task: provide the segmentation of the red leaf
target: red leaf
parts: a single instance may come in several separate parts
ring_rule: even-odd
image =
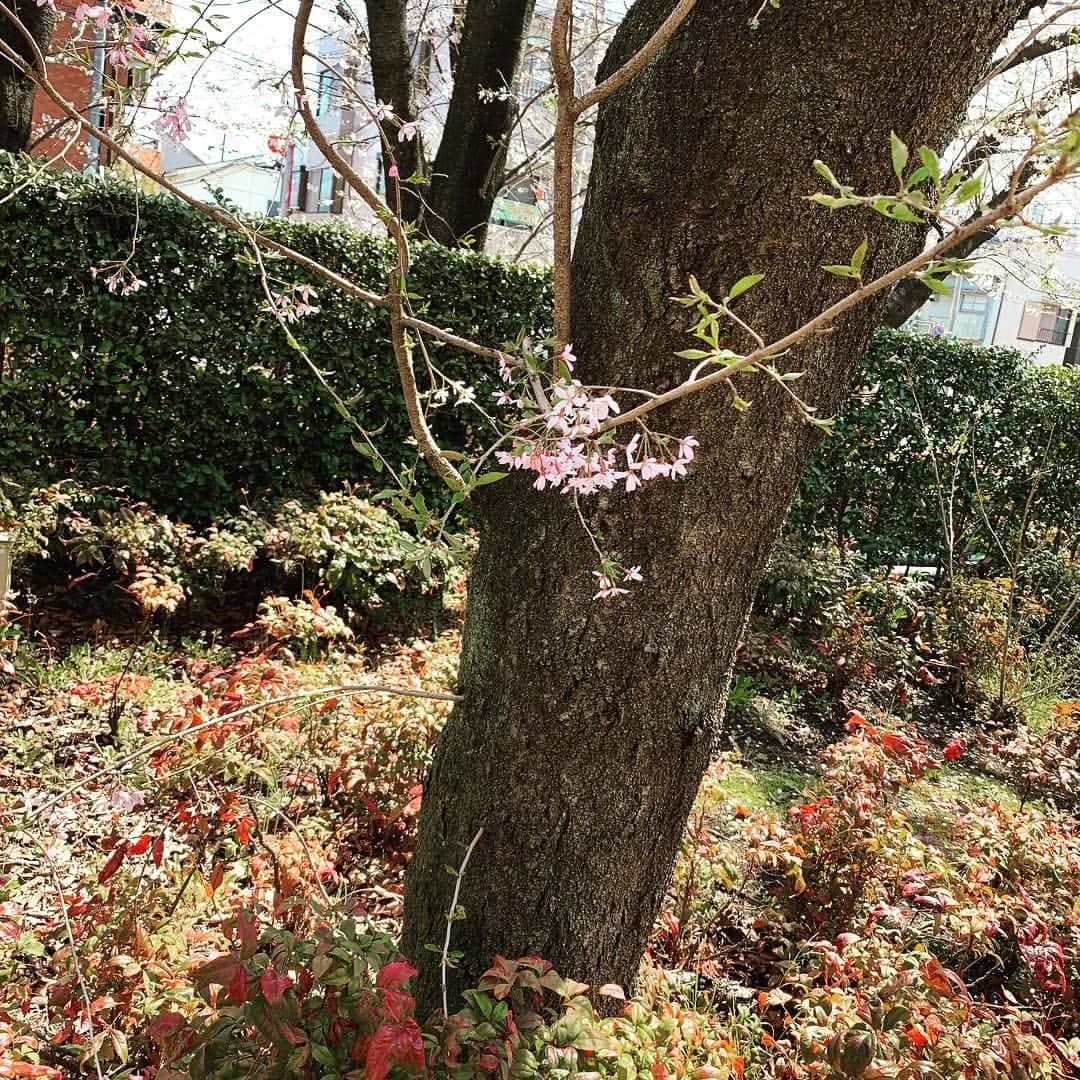
[[[196,985],[208,985],[213,984],[228,986],[236,976],[236,972],[241,966],[235,954],[221,954],[200,967],[192,974],[192,978]]]
[[[186,1025],[185,1017],[181,1014],[176,1012],[168,1012],[157,1015],[149,1024],[149,1033],[156,1040],[163,1041]]]
[[[98,884],[104,884],[116,873],[123,861],[126,854],[126,843],[121,843],[114,849],[112,854],[98,875]]]
[[[3,1076],[24,1077],[43,1077],[61,1079],[62,1075],[60,1070],[47,1066],[25,1062],[5,1061],[1,1063],[4,1070]]]
[[[237,932],[240,942],[242,958],[247,959],[254,955],[257,950],[258,942],[258,930],[255,922],[249,912],[241,911],[237,919]]]
[[[415,999],[406,992],[394,990],[384,990],[384,1015],[387,1020],[398,1023],[403,1023],[412,1012],[415,1006]]]
[[[954,738],[946,744],[944,751],[944,756],[946,760],[956,760],[964,756],[967,750],[967,741],[962,738]]]
[[[374,1034],[368,1048],[365,1064],[364,1080],[383,1080],[394,1065],[410,1065],[418,1071],[422,1070],[424,1062],[422,1033],[415,1021],[410,1019],[401,1024],[383,1024]]]
[[[244,1004],[247,998],[248,986],[248,978],[246,969],[238,965],[235,974],[227,985],[227,996],[230,1003],[237,1006]]]
[[[163,836],[159,836],[153,841],[152,850],[152,858],[155,866],[159,867],[162,865],[164,849],[164,840]]]
[[[261,978],[260,983],[263,993],[268,1004],[273,1005],[293,984],[291,979],[286,974],[277,972],[272,968],[268,968]]]
[[[377,975],[376,986],[386,990],[397,990],[409,979],[417,974],[417,970],[404,960],[397,960],[382,967]]]
[[[130,847],[128,853],[132,856],[136,856],[144,854],[150,847],[152,840],[151,836],[144,834],[137,839]]]

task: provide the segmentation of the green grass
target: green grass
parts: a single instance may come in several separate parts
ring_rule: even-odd
[[[799,771],[781,766],[773,767],[752,763],[733,767],[717,784],[716,795],[758,813],[769,812],[782,814],[790,807],[796,796],[811,780],[810,776]]]

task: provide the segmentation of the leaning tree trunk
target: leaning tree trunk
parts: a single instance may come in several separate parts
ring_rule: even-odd
[[[454,86],[439,147],[432,169],[422,229],[431,238],[450,247],[468,243],[482,250],[493,205],[504,175],[506,145],[512,131],[517,105],[509,94],[497,94],[490,100],[480,100],[479,92],[511,90],[515,81],[535,0],[468,0],[454,71]]]
[[[630,563],[642,565],[646,581],[620,600],[589,602],[592,552],[564,495],[534,492],[523,479],[491,486],[478,512],[482,540],[470,580],[460,682],[466,701],[455,709],[438,744],[422,806],[419,846],[407,880],[404,948],[421,965],[421,1004],[438,1000],[438,958],[423,946],[442,942],[454,879],[448,873],[478,829],[484,829],[460,889],[465,918],[455,923],[453,947],[465,953],[450,993],[474,981],[494,955],[540,954],[570,976],[593,983],[633,984],[699,782],[714,745],[734,657],[759,580],[816,439],[771,382],[749,375],[739,386],[752,408],[737,413],[722,392],[692,396],[654,418],[667,432],[697,435],[703,446],[686,479],[596,497],[587,508],[593,527]],[[1023,5],[1017,0],[824,0],[811,4],[785,1],[752,32],[742,5],[701,2],[659,58],[600,111],[591,181],[575,254],[574,335],[583,381],[664,389],[680,379],[688,366],[672,354],[686,345],[687,314],[670,303],[693,272],[716,296],[747,272],[768,274],[739,308],[769,338],[791,330],[844,293],[847,284],[820,271],[822,263],[846,262],[865,234],[870,242],[867,270],[882,271],[918,250],[922,234],[858,211],[828,213],[802,199],[818,185],[810,163],[818,156],[858,190],[886,190],[895,183],[888,160],[890,128],[912,144],[942,144],[954,128],[974,81]],[[878,319],[879,309],[866,306],[784,359],[785,366],[808,371],[801,392],[827,416],[839,407]],[[671,8],[671,0],[639,0],[610,48],[607,70],[632,53]],[[934,62],[941,41],[949,42],[948,59]]]
[[[19,72],[11,62],[0,55],[0,150],[16,153],[29,149],[32,133],[33,109],[36,87],[34,82]],[[47,53],[57,18],[55,10],[47,4],[40,5],[34,0],[15,0],[9,6],[31,35],[42,53]],[[8,18],[0,13],[0,39],[28,62],[33,63],[33,52],[25,38]]]

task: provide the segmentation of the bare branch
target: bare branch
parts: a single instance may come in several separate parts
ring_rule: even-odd
[[[695,6],[696,0],[680,0],[677,5],[645,44],[622,66],[575,102],[575,116],[597,104],[622,87],[647,65],[672,36]]]

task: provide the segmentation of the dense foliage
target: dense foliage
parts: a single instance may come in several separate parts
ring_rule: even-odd
[[[267,307],[266,296],[247,241],[171,198],[139,194],[126,182],[50,172],[33,177],[27,165],[1,157],[0,184],[6,192],[25,185],[0,205],[0,417],[0,477],[32,477],[35,483],[72,475],[126,487],[161,510],[203,520],[236,509],[241,494],[291,494],[375,476],[372,461],[354,449],[355,429],[341,415]],[[319,284],[314,302],[320,310],[291,328],[363,426],[381,433],[379,443],[395,468],[415,462],[391,353],[387,320],[367,305]],[[417,314],[483,341],[502,342],[525,330],[545,334],[551,305],[548,273],[431,245],[418,245],[410,278]],[[257,227],[367,287],[383,289],[392,263],[391,248],[382,240],[344,228],[269,221]],[[482,384],[488,376],[484,362],[432,344],[432,359],[449,377]],[[288,293],[294,283],[314,284],[289,263],[277,259],[266,264],[274,294]],[[461,445],[473,437],[459,410],[434,424],[446,443]],[[110,291],[107,279],[121,268],[145,284],[131,291]]]
[[[844,408],[832,438],[825,440],[807,472],[790,522],[804,534],[824,534],[839,543],[849,539],[868,555],[883,561],[946,564],[950,547],[956,560],[988,555],[1000,565],[999,539],[1012,558],[1016,549],[1018,527],[1031,496],[1030,525],[1056,530],[1052,543],[1072,546],[1080,531],[1080,370],[1033,367],[1022,354],[1005,348],[986,348],[942,338],[880,330],[864,365],[860,388]]]
[[[340,413],[271,314],[247,242],[172,199],[136,195],[130,184],[49,173],[32,178],[23,165],[4,157],[2,181],[25,185],[0,207],[0,318],[5,342],[0,377],[0,478],[35,483],[70,476],[127,489],[159,510],[202,521],[236,511],[242,496],[293,495],[376,477],[374,462],[356,449],[356,431]],[[809,469],[790,521],[799,532],[855,541],[873,559],[922,562],[998,554],[994,533],[1012,550],[1014,528],[1035,485],[1036,525],[1058,528],[1054,544],[1072,546],[1080,528],[1080,372],[1032,368],[1017,352],[883,331],[876,337],[857,392]],[[321,285],[313,302],[320,310],[295,322],[292,330],[380,446],[395,467],[415,464],[382,315]],[[506,265],[472,254],[419,245],[410,279],[419,314],[487,341],[507,341],[525,329],[543,334],[549,325],[551,294],[547,270]],[[385,280],[392,254],[385,242],[347,229],[275,221],[259,225],[283,241],[376,288]],[[433,362],[485,398],[493,373],[484,362],[433,344]],[[459,408],[435,411],[435,425],[445,445],[463,447],[476,437]],[[267,263],[276,294],[306,281],[290,263]],[[105,283],[120,268],[146,283],[125,295]]]

